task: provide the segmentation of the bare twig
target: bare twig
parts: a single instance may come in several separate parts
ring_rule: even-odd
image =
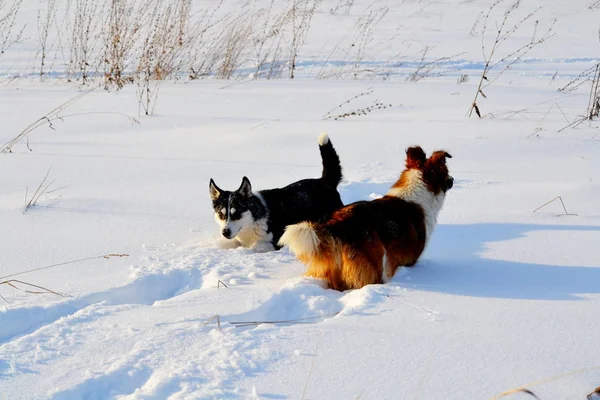
[[[103,255],[90,257],[69,261],[51,265],[37,268],[15,273],[0,277],[0,279],[4,279],[13,277],[29,273],[53,268],[66,265],[97,259],[103,258],[108,259],[115,257],[128,257],[128,254],[123,254],[112,253]]]
[[[31,207],[35,205],[41,196],[45,193],[49,193],[48,190],[50,186],[55,182],[51,180],[51,182],[45,186],[44,185],[49,175],[51,168],[49,168],[46,174],[36,190],[29,201],[26,200],[26,203],[24,211],[25,212]],[[27,187],[26,189],[26,197],[27,195]]]
[[[52,110],[26,127],[21,133],[11,140],[3,145],[0,149],[0,153],[12,152],[12,147],[23,139],[28,139],[28,135],[37,128],[47,123],[53,130],[52,121],[60,118],[59,113],[74,103],[90,93],[96,89],[91,89],[80,93]],[[28,145],[28,150],[33,151],[30,149]]]
[[[587,82],[592,80],[591,77],[598,65],[593,66],[588,68],[582,72],[570,81],[564,86],[556,90],[559,92],[569,92],[574,91]]]
[[[17,17],[23,0],[13,0],[6,11],[4,9],[7,5],[5,0],[0,0],[0,57],[13,45],[19,42],[22,36],[25,26],[24,24],[15,34],[14,31]]]
[[[564,215],[568,215],[577,216],[577,214],[568,213],[567,209],[566,209],[565,205],[561,196],[559,196],[555,198],[542,205],[534,210],[532,211],[535,212],[546,206],[555,201],[558,199],[561,203],[564,211]]]
[[[17,290],[19,290],[29,294],[48,294],[46,293],[57,295],[63,297],[67,296],[66,294],[57,292],[47,288],[27,282],[19,280],[11,279],[12,280],[0,281],[0,286],[5,284]],[[34,291],[21,288],[14,284],[19,284],[28,286],[42,290],[43,291]],[[8,303],[8,301],[3,297],[1,298]]]
[[[373,93],[373,89],[369,88],[367,91],[360,93],[341,103],[325,114],[323,118],[327,118],[331,113],[354,100],[360,97],[368,95],[372,93]]]
[[[485,64],[471,105],[468,112],[468,116],[471,117],[474,110],[481,119],[481,113],[477,103],[479,96],[486,97],[483,90],[497,80],[507,70],[514,64],[523,58],[532,49],[538,45],[543,43],[553,36],[553,28],[556,21],[555,20],[540,38],[536,37],[537,33],[537,29],[539,21],[535,21],[531,39],[525,44],[509,52],[495,61],[494,57],[503,43],[517,31],[521,28],[522,25],[533,18],[540,8],[536,9],[517,22],[511,28],[507,25],[512,14],[519,6],[520,0],[516,0],[506,11],[500,24],[495,27],[496,35],[488,54],[486,51],[485,42],[485,36],[491,14],[495,9],[503,0],[496,0],[489,8],[484,18],[484,23],[481,35],[481,47]],[[506,64],[495,77],[491,78],[489,72],[500,64]]]
[[[371,89],[369,89],[365,92],[363,92],[351,98],[340,104],[324,115],[323,119],[332,119],[337,120],[351,116],[357,116],[366,115],[374,110],[381,109],[385,109],[393,106],[390,104],[386,104],[376,98],[371,105],[350,110],[351,111],[344,112],[337,114],[331,114],[336,110],[340,108],[354,100],[360,97],[368,95],[374,91]]]
[[[214,316],[208,319],[205,323],[201,325],[202,327],[207,325],[215,320],[217,321],[217,323],[219,331],[221,331],[220,315],[215,315]]]
[[[305,322],[307,321],[329,317],[336,316],[339,312],[324,315],[309,317],[286,320],[281,320],[249,321],[233,321],[228,323],[237,327],[254,326],[264,324],[285,324],[308,323],[313,323],[311,322]]]
[[[224,286],[225,288],[229,288],[228,287],[225,283],[220,280],[218,280],[217,288],[220,288],[220,285]]]
[[[600,63],[597,63],[595,69],[594,76],[592,82],[592,86],[590,90],[589,100],[588,104],[587,113],[587,119],[592,120],[600,115]]]

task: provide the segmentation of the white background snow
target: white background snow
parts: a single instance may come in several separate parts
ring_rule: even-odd
[[[595,121],[559,131],[586,111],[590,84],[570,93],[556,90],[599,61],[600,8],[593,0],[552,1],[522,0],[515,18],[521,18],[539,6],[540,30],[556,18],[555,34],[490,86],[479,103],[486,118],[466,118],[483,64],[480,34],[470,35],[474,22],[492,1],[380,1],[390,12],[378,23],[364,61],[387,65],[385,75],[317,79],[332,50],[371,3],[357,0],[346,15],[331,15],[330,10],[338,1],[328,0],[320,4],[301,52],[297,79],[176,80],[162,83],[154,117],[139,116],[135,84],[109,94],[95,82],[86,87],[64,80],[57,62],[56,75],[41,83],[35,75],[37,1],[24,1],[16,22],[27,23],[22,40],[0,56],[0,143],[8,142],[32,122],[85,89],[97,88],[61,113],[78,114],[40,126],[30,134],[28,149],[24,140],[0,157],[0,276],[72,260],[121,252],[129,257],[91,260],[17,276],[22,280],[69,295],[29,294],[0,284],[0,353],[0,399],[210,399],[214,398],[307,399],[484,399],[524,384],[542,399],[582,399],[600,384],[600,132]],[[286,250],[256,255],[247,249],[219,250],[213,245],[218,236],[207,188],[211,177],[224,189],[236,189],[245,174],[256,190],[286,185],[297,179],[321,175],[317,136],[327,130],[341,160],[345,175],[339,190],[345,203],[383,195],[403,169],[405,148],[418,143],[428,152],[443,148],[453,155],[448,166],[455,179],[429,246],[416,267],[399,271],[391,282],[342,293],[324,289],[319,281],[303,277],[304,266]],[[434,46],[427,59],[457,55],[435,69],[442,74],[411,83],[405,79],[417,67],[423,46]],[[322,116],[342,102],[372,89],[340,110],[367,106],[377,99],[393,107],[335,121]],[[31,196],[49,168],[56,192],[43,195],[35,206],[24,212],[26,191]],[[560,195],[571,215],[565,215],[558,200],[533,213],[536,208]],[[292,321],[237,327],[233,321]],[[509,40],[517,42],[532,35],[530,24]],[[239,9],[240,2],[225,1],[223,11]],[[397,65],[389,62],[398,52],[404,55]],[[468,83],[456,83],[461,74],[469,75]],[[140,125],[114,112],[138,118]]]

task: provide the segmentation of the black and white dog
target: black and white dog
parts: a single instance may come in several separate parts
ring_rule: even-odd
[[[260,252],[276,250],[281,248],[278,242],[287,225],[308,221],[318,222],[324,220],[332,213],[343,206],[337,187],[343,177],[339,158],[327,134],[323,132],[318,140],[323,166],[322,178],[301,180],[284,187],[253,192],[248,178],[244,176],[240,187],[233,192],[220,189],[211,178],[209,188],[215,219],[220,226],[223,237],[219,242],[219,247],[223,248],[248,247]]]

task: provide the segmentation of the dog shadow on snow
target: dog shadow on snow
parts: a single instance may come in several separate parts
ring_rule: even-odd
[[[483,258],[480,254],[488,243],[517,239],[535,231],[600,232],[600,226],[539,225],[531,224],[489,223],[459,225],[438,225],[429,245],[421,260],[406,275],[396,276],[393,282],[403,286],[405,282],[405,277],[410,276],[410,283],[415,289],[469,296],[523,299],[558,300],[577,299],[578,295],[600,293],[600,268],[587,266],[572,266],[555,263],[549,265]]]

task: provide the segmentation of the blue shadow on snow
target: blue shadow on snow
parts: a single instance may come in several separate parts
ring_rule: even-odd
[[[548,265],[482,258],[480,254],[484,251],[487,243],[504,241],[519,238],[536,231],[585,231],[600,232],[600,226],[539,225],[502,223],[481,223],[460,225],[438,225],[424,256],[410,271],[410,283],[418,290],[432,291],[467,296],[524,299],[553,300],[575,300],[582,294],[600,294],[600,267],[561,265],[557,263]],[[393,280],[402,285],[406,274]]]

